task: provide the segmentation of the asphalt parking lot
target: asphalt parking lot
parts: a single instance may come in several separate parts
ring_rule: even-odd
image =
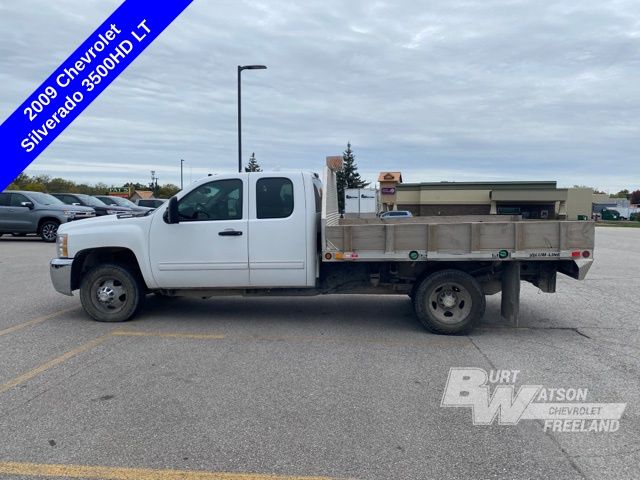
[[[586,281],[578,282],[560,275],[557,295],[540,294],[532,285],[523,285],[520,326],[516,327],[499,319],[500,296],[489,297],[483,325],[468,336],[450,337],[427,334],[413,317],[410,300],[404,297],[335,296],[308,298],[214,298],[209,300],[148,298],[148,309],[135,321],[116,325],[90,322],[80,308],[78,297],[63,297],[51,289],[47,262],[54,254],[54,246],[34,239],[0,238],[0,478],[164,478],[238,480],[330,478],[342,479],[555,478],[639,478],[640,465],[640,229],[597,228],[595,263]],[[441,408],[440,403],[450,367],[519,370],[522,383],[587,388],[592,402],[625,402],[627,406],[617,432],[546,433],[540,421],[524,420],[515,425],[472,425],[470,408]]]

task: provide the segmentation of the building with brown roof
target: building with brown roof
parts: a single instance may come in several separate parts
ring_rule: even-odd
[[[380,200],[383,210],[387,211],[395,209],[396,202],[397,186],[403,182],[401,172],[394,171],[392,172],[382,172],[379,174],[378,181],[380,184]]]

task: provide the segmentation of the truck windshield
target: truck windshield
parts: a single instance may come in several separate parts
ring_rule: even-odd
[[[28,196],[32,198],[36,203],[43,205],[64,205],[64,202],[53,196],[45,193],[37,192],[29,192]]]
[[[125,198],[119,197],[114,197],[116,196],[112,197],[108,197],[116,204],[120,206],[129,207],[137,207],[137,205],[129,200]]]
[[[94,197],[88,196],[90,195],[80,194],[76,194],[76,196],[82,200],[85,204],[92,206],[104,207],[106,204],[103,202]]]

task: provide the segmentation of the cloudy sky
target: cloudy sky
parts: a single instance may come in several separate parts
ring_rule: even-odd
[[[401,170],[406,181],[475,180],[557,180],[562,187],[583,184],[611,191],[640,186],[640,3],[636,0],[527,1],[515,0],[428,0],[360,1],[196,0],[27,170],[91,182],[149,181],[150,170],[157,170],[160,183],[179,183],[179,160],[184,157],[186,182],[210,172],[234,169],[237,161],[236,126],[236,65],[256,63],[267,64],[268,70],[243,73],[243,148],[246,159],[252,151],[265,169],[290,168],[321,170],[326,155],[340,154],[350,139],[363,177],[372,180],[380,170]],[[0,0],[0,123],[122,2],[116,0]]]

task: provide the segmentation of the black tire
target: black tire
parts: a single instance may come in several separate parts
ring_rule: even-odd
[[[85,274],[80,287],[80,297],[83,308],[93,319],[102,322],[123,322],[132,319],[142,306],[145,296],[144,289],[140,278],[124,266],[115,264],[104,264],[95,267]]]
[[[423,280],[415,291],[414,308],[419,321],[430,331],[439,334],[465,334],[471,331],[484,315],[486,303],[484,294],[480,285],[472,276],[460,270],[449,269],[436,272],[430,275]]]
[[[56,241],[57,230],[59,226],[59,222],[52,220],[47,220],[40,225],[39,234],[41,236],[42,240],[48,243],[52,243]]]

